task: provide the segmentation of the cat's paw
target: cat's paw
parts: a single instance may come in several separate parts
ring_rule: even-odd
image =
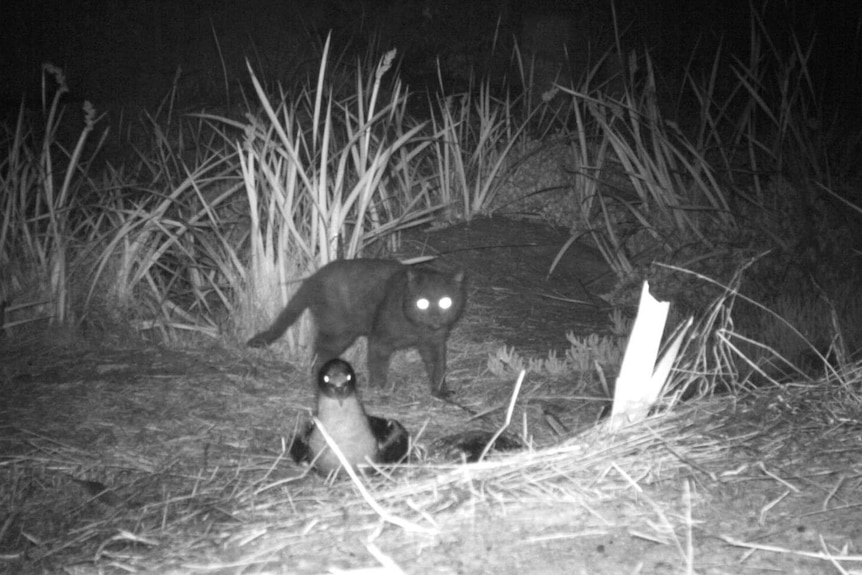
[[[432,395],[437,398],[447,401],[452,399],[454,397],[455,393],[451,390],[444,384],[436,388],[431,390]]]
[[[253,337],[246,342],[246,346],[252,348],[263,348],[268,346],[270,342],[263,334],[258,334]]]

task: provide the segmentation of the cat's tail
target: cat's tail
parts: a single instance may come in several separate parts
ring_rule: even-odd
[[[283,335],[286,331],[300,316],[310,303],[309,297],[313,295],[314,286],[311,286],[309,281],[305,281],[290,300],[287,305],[278,316],[270,327],[264,331],[258,333],[246,342],[247,347],[260,348],[265,347]]]

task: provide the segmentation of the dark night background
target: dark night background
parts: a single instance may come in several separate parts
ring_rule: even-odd
[[[246,58],[269,81],[290,82],[295,75],[317,70],[320,39],[331,29],[337,49],[362,55],[370,47],[380,52],[395,46],[400,51],[402,76],[415,91],[428,79],[436,80],[436,62],[439,57],[446,79],[456,83],[467,75],[470,68],[489,75],[500,74],[510,55],[512,39],[520,36],[525,19],[536,14],[558,14],[574,23],[571,42],[604,50],[613,39],[611,3],[606,0],[585,0],[580,2],[511,0],[364,0],[257,0],[245,3],[208,0],[93,0],[73,2],[13,2],[4,8],[2,44],[3,64],[0,98],[6,108],[16,108],[23,94],[34,103],[40,92],[41,64],[48,61],[64,69],[74,99],[90,99],[103,111],[119,106],[155,106],[177,78],[183,103],[217,105],[225,103],[225,70],[233,91],[248,78],[244,63]],[[618,0],[615,7],[625,49],[647,46],[669,84],[690,59],[707,67],[719,42],[741,58],[747,58],[751,4],[744,0],[714,1],[658,0],[649,2]],[[791,29],[803,43],[817,33],[812,70],[830,110],[855,110],[862,95],[859,84],[860,3],[855,0],[798,0],[755,3],[776,42],[787,41]],[[498,30],[498,45],[492,48]]]

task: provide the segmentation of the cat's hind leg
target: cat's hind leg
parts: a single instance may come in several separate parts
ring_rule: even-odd
[[[367,364],[369,375],[369,385],[382,388],[388,391],[394,391],[395,387],[394,383],[391,388],[387,387],[388,372],[391,355],[395,351],[393,347],[369,336],[367,348]]]

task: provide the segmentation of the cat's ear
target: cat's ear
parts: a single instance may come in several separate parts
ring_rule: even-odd
[[[459,270],[459,271],[455,273],[452,277],[453,282],[457,284],[459,284],[463,283],[464,278],[464,274],[465,275],[463,270]]]

